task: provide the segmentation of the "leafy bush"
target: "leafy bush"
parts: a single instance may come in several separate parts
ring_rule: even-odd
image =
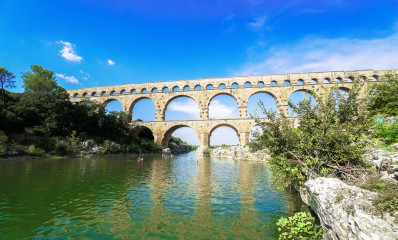
[[[394,143],[398,142],[398,120],[394,120],[396,121],[384,123],[382,122],[378,122],[376,125],[375,132],[375,136],[379,138],[382,138],[385,142],[385,144],[390,145]]]
[[[204,155],[209,156],[210,156],[212,149],[209,147],[204,150]]]
[[[297,212],[294,216],[287,218],[280,218],[277,223],[278,229],[280,233],[279,239],[302,239],[321,240],[322,238],[323,232],[319,225],[315,224],[315,220],[310,213],[302,212]]]
[[[6,155],[7,150],[6,143],[8,139],[8,138],[4,132],[0,130],[0,156],[2,156]]]
[[[110,152],[110,142],[109,140],[105,140],[102,147],[99,152],[101,153],[99,154],[105,154],[109,152]]]
[[[42,156],[44,154],[44,150],[38,147],[33,146],[35,145],[30,145],[27,151],[28,154],[34,156]]]
[[[398,116],[398,74],[394,73],[390,73],[383,76],[381,76],[378,83],[371,86],[368,94],[369,98],[369,107],[371,115],[386,116]]]
[[[293,120],[281,113],[277,116],[272,110],[268,111],[262,106],[264,112],[268,118],[268,123],[257,119],[263,133],[254,134],[254,140],[249,145],[254,150],[268,149],[270,153],[270,167],[274,174],[273,179],[278,181],[285,186],[291,183],[295,186],[301,185],[310,177],[335,175],[343,179],[351,178],[361,170],[357,167],[362,164],[362,151],[368,144],[366,136],[372,123],[367,111],[366,103],[358,97],[362,85],[360,81],[355,81],[352,89],[347,93],[341,93],[336,86],[328,93],[323,96],[314,95],[316,104],[310,99],[305,99],[296,106],[291,101],[289,104],[297,118]]]

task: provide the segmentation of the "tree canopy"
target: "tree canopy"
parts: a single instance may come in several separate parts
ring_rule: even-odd
[[[4,105],[4,89],[7,88],[14,88],[15,86],[15,81],[13,80],[15,77],[12,72],[10,72],[3,67],[0,66],[0,85],[1,87],[2,101]]]
[[[369,92],[369,108],[372,115],[385,116],[383,117],[390,116],[398,116],[398,73],[390,73],[380,77],[379,82],[372,85]]]

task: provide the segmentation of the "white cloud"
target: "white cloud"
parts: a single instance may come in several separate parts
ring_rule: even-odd
[[[63,48],[60,52],[62,57],[63,57],[69,61],[80,62],[83,58],[75,54],[74,51],[73,47],[75,47],[75,45],[69,42],[59,41],[58,44],[63,44]]]
[[[178,137],[189,144],[194,145],[200,145],[200,142],[197,133],[192,128],[188,127],[183,127],[178,129],[171,135]]]
[[[77,80],[74,76],[67,76],[63,74],[54,74],[58,77],[63,79],[68,82],[76,84],[79,84],[78,78]]]
[[[259,30],[263,30],[266,24],[266,19],[267,19],[265,15],[261,16],[257,18],[254,18],[254,21],[249,23],[248,22],[249,27],[250,27],[255,30],[257,31]]]
[[[295,73],[321,71],[347,70],[373,69],[377,70],[398,68],[398,47],[398,32],[388,37],[375,39],[358,39],[338,38],[334,39],[318,38],[310,36],[292,45],[276,46],[271,49],[267,49],[263,56],[254,56],[258,59],[264,59],[260,61],[250,61],[243,65],[241,69],[233,73],[235,75],[251,75],[264,74]]]
[[[196,102],[194,100],[188,99],[190,100],[182,101],[176,101],[178,100],[173,101],[169,104],[167,108],[172,111],[174,111],[186,113],[192,116],[193,118],[198,119],[199,119],[199,109]]]
[[[108,65],[112,66],[116,63],[110,59],[109,58],[107,62],[108,64]]]
[[[80,69],[80,73],[84,76],[83,77],[84,80],[88,80],[89,77],[90,79],[91,75],[81,70]]]
[[[220,103],[220,101],[216,100],[212,100],[210,105],[209,106],[209,118],[214,119],[224,119],[233,118],[239,116],[238,111],[235,107],[231,106],[228,106]]]
[[[229,127],[220,127],[216,129],[215,129],[210,137],[210,143],[213,147],[215,145],[220,145],[224,144],[229,145],[235,145],[239,144],[239,139],[236,132],[231,128]]]

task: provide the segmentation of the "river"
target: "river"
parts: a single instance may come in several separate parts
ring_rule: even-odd
[[[137,163],[136,157],[120,156],[104,156],[89,158],[36,159],[20,160],[0,160],[0,239],[146,239],[150,238],[159,239],[277,239],[276,223],[279,218],[301,210],[303,206],[297,195],[280,190],[270,184],[271,173],[265,163],[258,162],[211,159],[197,156],[193,152],[186,154],[163,158],[157,155],[145,156],[142,164]]]

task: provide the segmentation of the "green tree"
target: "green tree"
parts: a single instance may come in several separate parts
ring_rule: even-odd
[[[13,80],[15,77],[12,72],[10,72],[3,67],[0,66],[0,82],[2,97],[3,105],[4,103],[4,89],[7,88],[14,88],[15,86],[15,81]]]
[[[398,74],[394,73],[390,73],[380,77],[379,81],[371,86],[368,94],[369,102],[369,108],[371,115],[386,116],[398,116]]]
[[[65,90],[57,84],[53,75],[53,72],[38,65],[32,65],[31,70],[23,74],[23,80],[25,87],[25,91],[22,95],[18,110],[19,115],[23,116],[26,127],[34,127],[36,132],[43,135],[53,135],[57,134],[66,135],[70,135],[70,123],[65,121],[72,108],[72,104],[68,100],[68,96]]]
[[[309,178],[333,174],[342,178],[348,178],[353,177],[362,161],[362,150],[368,145],[364,136],[367,134],[372,123],[368,115],[365,101],[359,99],[359,92],[362,86],[362,82],[356,81],[349,93],[343,93],[336,87],[324,96],[314,95],[316,105],[310,98],[300,102],[297,106],[289,101],[289,105],[297,116],[293,121],[282,113],[276,116],[276,112],[263,110],[268,118],[268,122],[258,121],[263,131],[254,135],[254,141],[249,145],[255,150],[268,148],[270,153],[270,166],[274,173],[275,179],[279,178],[286,186],[289,182],[296,186],[303,184]]]

